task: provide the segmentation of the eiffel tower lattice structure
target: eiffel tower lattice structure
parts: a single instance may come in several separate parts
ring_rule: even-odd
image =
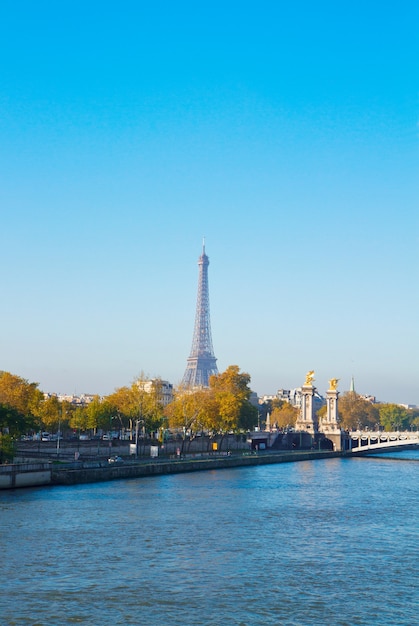
[[[205,252],[205,244],[204,242],[202,253],[198,261],[199,272],[198,289],[195,323],[191,352],[187,362],[187,366],[182,381],[181,386],[185,388],[208,387],[210,375],[218,374],[216,362],[217,360],[214,355],[211,332],[209,299],[208,276],[209,259]]]

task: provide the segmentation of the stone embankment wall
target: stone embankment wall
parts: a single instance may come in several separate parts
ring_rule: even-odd
[[[269,464],[323,459],[328,458],[361,456],[372,452],[367,450],[354,453],[334,451],[306,451],[269,450],[256,453],[248,451],[218,452],[202,452],[179,455],[169,454],[153,459],[149,457],[130,458],[121,463],[108,463],[107,455],[96,457],[86,454],[80,455],[80,460],[69,462],[74,454],[74,449],[66,451],[67,463],[65,458],[52,456],[49,462],[37,462],[33,460],[31,449],[20,450],[20,462],[8,465],[0,465],[0,489],[11,489],[19,487],[50,485],[66,485],[177,473]],[[112,447],[112,453],[122,452],[121,445]],[[48,458],[47,450],[43,449],[43,456]],[[125,454],[128,446],[124,446]],[[179,450],[173,446],[173,451]],[[147,449],[141,451],[147,454]]]
[[[21,487],[25,487],[45,485],[51,484],[52,480],[51,471],[52,463],[26,463],[24,464],[12,464],[0,465],[0,489],[11,489]]]
[[[315,460],[343,456],[338,452],[294,452],[286,453],[282,452],[274,454],[266,453],[255,455],[237,455],[218,457],[195,458],[166,461],[159,460],[137,463],[118,464],[105,466],[100,462],[85,463],[72,467],[54,467],[52,471],[52,483],[65,485],[139,477],[219,469],[277,463],[292,462],[307,460]]]

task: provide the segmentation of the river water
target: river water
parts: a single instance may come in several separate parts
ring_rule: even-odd
[[[235,625],[239,626],[280,625],[399,625],[412,626],[419,623],[418,580],[419,514],[418,495],[419,451],[407,451],[375,458],[332,459],[126,480],[67,487],[33,488],[0,493],[1,551],[0,622],[2,626],[121,625]]]

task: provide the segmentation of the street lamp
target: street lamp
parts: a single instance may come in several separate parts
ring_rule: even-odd
[[[138,438],[139,424],[140,420],[138,418],[136,421],[136,435],[135,439],[136,451],[136,458],[138,458]]]
[[[136,422],[136,435],[135,439],[136,451],[136,456],[138,459],[138,449],[139,431],[139,427],[140,423],[144,423],[142,419],[137,419]]]

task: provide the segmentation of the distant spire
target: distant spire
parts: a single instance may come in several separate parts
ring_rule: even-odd
[[[205,254],[205,235],[203,238],[203,254]]]
[[[350,392],[356,393],[355,392],[355,386],[354,381],[354,377],[352,374],[350,388]]]

